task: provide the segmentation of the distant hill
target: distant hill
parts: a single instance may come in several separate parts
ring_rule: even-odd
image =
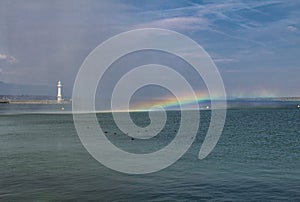
[[[52,86],[34,85],[24,85],[8,83],[3,83],[5,82],[0,81],[0,95],[34,95],[41,96],[39,95],[46,96],[56,96],[57,90],[56,86]],[[63,88],[63,96],[66,97],[70,97],[71,95],[72,90],[70,88],[64,87]]]
[[[236,98],[232,100],[239,101],[257,101],[255,102],[264,101],[300,101],[300,97],[271,97],[267,98]]]
[[[0,100],[55,100],[58,99],[54,96],[37,95],[0,95]]]

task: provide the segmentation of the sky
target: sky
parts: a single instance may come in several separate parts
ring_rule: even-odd
[[[135,0],[105,1],[74,1],[64,0],[60,1],[18,0],[2,0],[0,6],[0,81],[4,83],[22,86],[32,86],[32,95],[35,88],[46,86],[54,89],[58,80],[62,81],[65,93],[70,96],[77,73],[81,65],[90,52],[100,44],[111,37],[122,32],[140,28],[163,28],[172,30],[188,36],[202,46],[213,59],[223,79],[228,97],[253,97],[300,96],[300,1],[286,0],[244,1],[240,0],[224,1],[180,1],[166,0],[144,1]],[[170,62],[170,56],[164,56],[153,53],[143,53],[130,60],[125,60],[112,70],[108,76],[113,79],[118,77],[114,73],[120,74],[118,68],[151,61],[148,56],[180,69],[181,62]],[[110,94],[106,92],[113,89],[109,86],[103,86],[103,95]],[[185,75],[193,80],[193,72],[187,70]],[[55,91],[45,91],[45,94],[50,94]]]

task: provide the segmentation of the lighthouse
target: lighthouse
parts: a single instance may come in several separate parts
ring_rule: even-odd
[[[57,103],[62,103],[63,102],[61,90],[62,86],[61,81],[58,81],[57,88]]]

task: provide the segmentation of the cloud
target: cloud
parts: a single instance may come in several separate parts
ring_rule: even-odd
[[[7,58],[7,55],[1,54],[0,55],[0,60],[3,60]]]
[[[0,62],[3,61],[1,62],[5,62],[9,64],[13,64],[17,63],[17,59],[15,57],[8,55],[4,54],[0,54]]]
[[[190,37],[206,49],[225,76],[224,81],[231,84],[228,89],[240,86],[245,92],[257,87],[252,85],[253,81],[269,81],[274,86],[279,82],[274,80],[270,73],[277,76],[277,80],[285,80],[290,77],[294,78],[287,81],[296,87],[299,80],[296,76],[299,71],[299,36],[299,5],[299,1],[269,0],[263,1],[259,0],[247,1],[242,0],[220,1],[197,1],[203,3],[193,3],[196,1],[150,1],[146,3],[137,1],[97,1],[77,2],[71,5],[63,1],[46,4],[30,0],[5,6],[3,12],[0,12],[0,24],[1,34],[0,41],[3,50],[13,50],[14,52],[0,52],[0,68],[4,69],[0,75],[0,80],[12,83],[19,83],[36,84],[45,83],[51,85],[56,82],[58,76],[67,85],[72,85],[78,70],[85,57],[100,43],[112,36],[122,31],[127,31],[133,28],[154,27],[165,28],[177,31]],[[192,57],[199,57],[198,54],[194,56],[192,51],[182,50],[183,53]],[[289,91],[289,86],[285,88],[279,86],[283,94]],[[123,43],[139,43],[134,40],[129,40]],[[1,42],[6,39],[10,41],[5,43]],[[262,73],[265,77],[259,77]],[[35,72],[34,76],[30,72]]]
[[[150,20],[150,21],[139,24],[138,27],[156,27],[176,30],[181,31],[197,30],[201,31],[205,30],[224,37],[236,40],[253,43],[257,45],[264,46],[264,44],[258,40],[252,40],[251,33],[266,27],[266,23],[261,22],[251,16],[260,16],[257,18],[262,18],[270,20],[270,13],[261,11],[261,7],[274,6],[283,2],[276,0],[269,0],[267,1],[254,1],[246,3],[242,1],[231,1],[223,3],[218,2],[216,3],[201,4],[190,2],[188,6],[184,6],[170,9],[163,9],[141,12],[140,14]],[[244,32],[250,32],[249,34],[245,34]]]
[[[239,62],[239,60],[235,58],[214,58],[213,61],[217,63],[226,63]]]
[[[286,29],[291,32],[297,32],[298,30],[298,28],[294,26],[290,25],[291,26],[287,26]]]
[[[207,29],[208,22],[204,19],[203,18],[190,16],[191,17],[178,17],[166,18],[158,20],[153,21],[148,23],[145,23],[139,26],[140,27],[156,27],[169,29],[186,30],[192,30]]]

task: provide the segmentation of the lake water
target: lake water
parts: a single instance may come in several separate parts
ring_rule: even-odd
[[[28,105],[0,105],[0,201],[60,201],[64,200],[93,201],[197,201],[201,200],[224,201],[300,201],[300,109],[252,109],[228,110],[226,122],[223,133],[217,145],[211,154],[203,160],[198,160],[198,153],[209,124],[210,111],[201,111],[201,127],[193,144],[185,155],[177,162],[164,170],[150,174],[142,175],[130,175],[117,172],[107,168],[95,160],[83,147],[76,132],[71,114],[58,114],[54,111],[60,109],[58,105],[40,107]],[[174,136],[174,131],[179,128],[180,113],[176,111],[169,111],[168,120],[160,135],[149,140],[133,140],[124,134],[114,125],[111,114],[98,114],[98,119],[111,142],[124,150],[137,153],[145,153],[154,151],[163,147],[169,143]],[[146,113],[133,113],[132,116],[138,125],[146,125],[150,122]]]

